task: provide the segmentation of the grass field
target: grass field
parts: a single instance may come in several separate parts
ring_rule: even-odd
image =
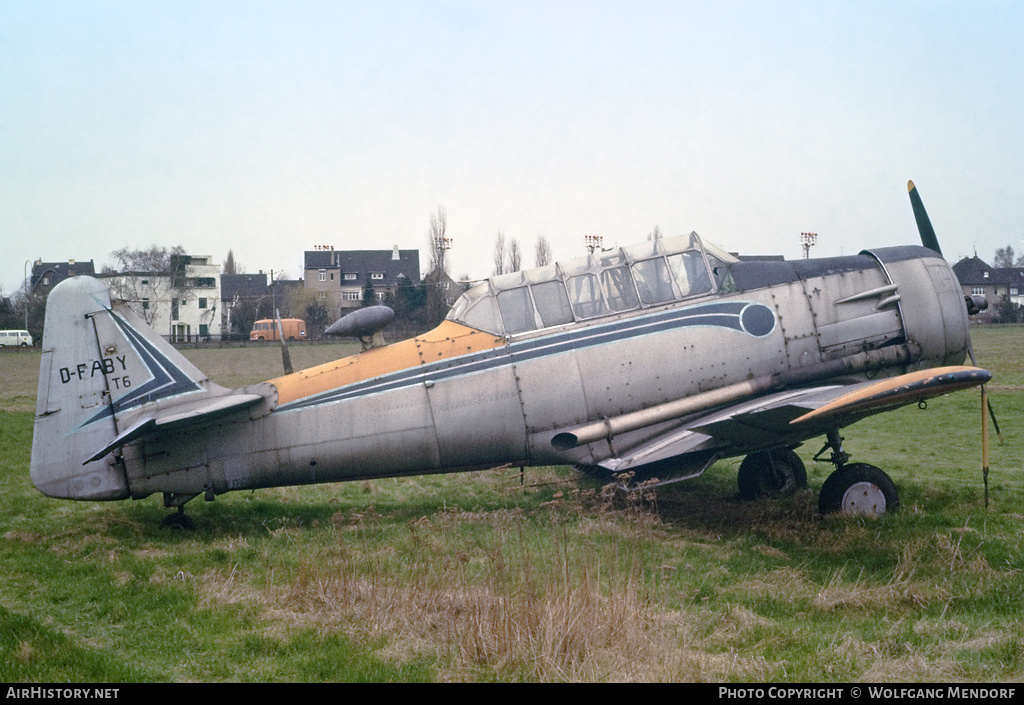
[[[632,503],[614,502],[566,468],[498,469],[476,473],[236,493],[188,505],[198,529],[190,533],[162,531],[160,499],[111,503],[78,503],[45,499],[27,478],[39,352],[0,352],[0,470],[4,483],[0,505],[0,682],[273,681],[877,681],[1020,681],[1024,675],[1024,446],[1024,328],[983,328],[973,331],[978,361],[996,374],[990,392],[1003,435],[992,439],[988,506],[982,480],[979,393],[963,392],[867,420],[844,431],[853,459],[882,466],[901,487],[902,511],[876,520],[816,516],[816,492],[831,466],[810,461],[821,445],[815,440],[798,450],[808,465],[810,489],[783,500],[748,503],[735,499],[735,461],[721,462],[697,480],[669,486]],[[280,350],[270,347],[184,351],[217,382],[234,387],[280,374]],[[291,353],[297,369],[349,352],[336,346],[306,346]]]

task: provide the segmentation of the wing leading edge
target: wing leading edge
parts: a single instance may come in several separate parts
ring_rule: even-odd
[[[892,408],[984,384],[991,380],[991,373],[984,369],[967,366],[952,366],[919,371],[871,383],[856,386],[832,401],[791,421],[795,425],[848,415],[864,415]]]

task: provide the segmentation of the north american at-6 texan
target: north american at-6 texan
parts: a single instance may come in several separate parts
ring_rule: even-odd
[[[877,467],[848,460],[839,430],[867,416],[989,381],[990,372],[963,364],[971,351],[967,316],[984,303],[964,296],[911,182],[909,190],[923,246],[877,247],[852,256],[788,261],[741,261],[692,234],[591,253],[584,258],[491,278],[466,291],[437,328],[425,334],[241,389],[228,389],[213,383],[96,279],[76,276],[53,288],[47,305],[30,473],[34,485],[47,496],[83,500],[140,499],[161,492],[170,524],[189,525],[184,503],[236,490],[483,469],[506,465],[574,465],[623,484],[679,481],[698,476],[720,459],[744,456],[737,475],[741,496],[787,493],[807,484],[805,467],[793,449],[812,438],[825,438],[819,456],[836,466],[818,492],[820,512],[884,513],[900,503],[893,481]]]

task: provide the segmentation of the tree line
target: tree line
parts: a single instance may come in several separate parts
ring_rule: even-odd
[[[440,292],[441,283],[447,279],[448,262],[447,253],[451,246],[446,209],[439,208],[430,217],[428,232],[429,271],[422,283],[403,282],[379,301],[369,284],[364,290],[362,300],[364,306],[382,303],[395,310],[398,326],[406,333],[427,330],[441,321],[448,311],[446,299]],[[145,272],[174,276],[177,271],[183,272],[187,257],[183,246],[165,247],[154,245],[143,249],[121,248],[111,253],[114,265],[104,265],[100,272],[106,274]],[[0,329],[27,329],[37,342],[41,341],[47,291],[20,289],[9,297],[0,297]],[[282,316],[304,318],[311,338],[332,323],[332,315],[312,291],[301,287],[291,287],[275,303]],[[500,275],[519,271],[523,268],[524,251],[516,239],[499,230],[494,241],[492,275]],[[253,322],[274,315],[263,300],[237,302],[232,311],[232,322],[237,334],[247,336]],[[1024,253],[1018,254],[1009,245],[996,249],[992,262],[993,268],[1024,268]],[[543,267],[552,263],[551,247],[546,236],[540,235],[534,246],[534,266]],[[230,249],[221,267],[224,274],[244,274],[244,269]],[[1020,320],[1020,310],[1007,300],[993,303],[1006,311],[1003,320]],[[138,300],[146,297],[146,291],[116,291],[122,298]],[[126,278],[119,283],[120,287],[142,286],[141,281],[131,282]],[[660,229],[656,226],[647,239],[661,238]]]

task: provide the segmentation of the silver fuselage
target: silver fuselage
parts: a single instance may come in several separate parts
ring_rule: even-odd
[[[679,420],[671,417],[573,448],[558,448],[551,440],[567,428],[610,421],[706,393],[867,353],[890,362],[867,365],[859,374],[877,377],[963,362],[969,346],[968,322],[961,289],[947,262],[921,247],[882,248],[853,257],[787,262],[735,262],[719,273],[719,291],[657,306],[516,334],[494,335],[493,345],[461,354],[457,345],[439,346],[436,358],[286,401],[274,401],[275,393],[293,384],[289,377],[271,381],[266,403],[193,428],[148,437],[123,447],[119,463],[128,495],[140,498],[156,492],[186,496],[242,489],[477,469],[504,465],[595,464],[654,435]],[[750,452],[757,440],[719,449],[722,456]]]

